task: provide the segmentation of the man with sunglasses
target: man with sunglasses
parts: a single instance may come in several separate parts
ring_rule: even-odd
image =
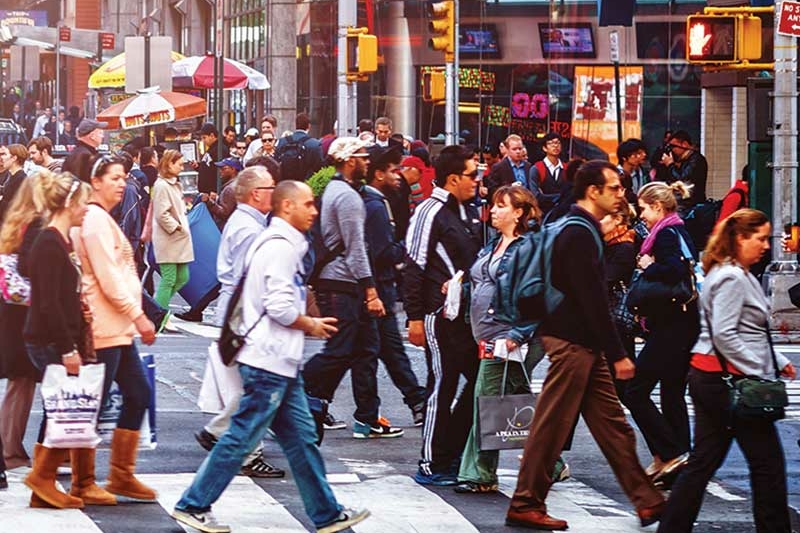
[[[426,408],[421,457],[415,479],[419,484],[444,486],[456,484],[461,453],[472,425],[474,388],[478,367],[478,349],[464,314],[469,302],[461,302],[456,318],[449,320],[441,311],[448,291],[461,291],[461,286],[449,287],[448,282],[459,270],[467,274],[481,247],[481,225],[477,211],[471,203],[479,177],[472,151],[459,146],[446,146],[435,163],[435,187],[431,196],[417,207],[411,220],[406,239],[407,258],[404,273],[404,303],[409,322],[408,339],[414,345],[425,348],[429,371],[429,393]],[[466,384],[452,409],[461,376],[466,379]]]

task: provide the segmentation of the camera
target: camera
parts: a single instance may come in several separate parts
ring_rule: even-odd
[[[672,155],[672,148],[673,148],[672,144],[668,143],[662,147],[662,150],[665,155]]]

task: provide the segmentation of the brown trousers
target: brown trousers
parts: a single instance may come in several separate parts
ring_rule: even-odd
[[[0,438],[3,443],[3,452],[7,470],[23,466],[31,466],[31,460],[24,447],[23,442],[29,417],[35,394],[36,380],[25,377],[8,379],[6,391],[0,410]]]
[[[545,500],[552,484],[551,473],[578,415],[582,415],[588,427],[624,490],[636,509],[653,506],[663,501],[661,494],[655,489],[642,468],[637,457],[635,434],[627,421],[617,396],[605,358],[600,353],[555,337],[543,336],[542,343],[551,363],[537,401],[533,424],[526,443],[516,489],[510,505],[513,510],[520,512],[535,511],[546,512]]]

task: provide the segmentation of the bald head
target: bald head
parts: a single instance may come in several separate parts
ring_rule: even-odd
[[[297,229],[302,232],[310,229],[317,214],[312,190],[307,184],[293,180],[285,180],[278,184],[272,195],[272,214],[281,218]]]

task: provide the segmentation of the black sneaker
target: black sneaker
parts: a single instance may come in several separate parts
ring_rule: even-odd
[[[270,464],[263,460],[263,456],[259,455],[252,463],[242,466],[240,471],[240,475],[257,478],[281,478],[285,477],[285,471]]]
[[[458,483],[454,488],[454,492],[462,494],[473,494],[496,493],[498,492],[498,483],[480,483],[469,481],[463,481]]]
[[[188,312],[174,314],[176,317],[182,320],[189,322],[202,322],[203,318],[202,312],[196,312],[186,311]]]
[[[216,437],[204,429],[194,434],[195,438],[200,445],[207,451],[211,451],[217,442],[218,441],[217,437]]]
[[[5,490],[8,488],[8,484],[6,474],[5,472],[0,472],[0,490]]]
[[[382,422],[380,418],[375,425],[366,424],[359,421],[354,421],[353,433],[353,437],[357,439],[386,438],[391,438],[400,437],[404,434],[403,429],[393,427],[389,424],[383,422],[388,422],[384,418]]]
[[[336,419],[332,413],[328,411],[324,418],[323,425],[325,430],[333,430],[346,429],[347,425],[344,421]]]
[[[361,522],[370,516],[370,512],[366,510],[343,509],[338,519],[332,523],[326,526],[317,529],[317,533],[334,533],[348,529],[352,526]]]
[[[427,402],[423,401],[411,406],[411,408],[414,426],[418,427],[423,425],[425,417]]]

